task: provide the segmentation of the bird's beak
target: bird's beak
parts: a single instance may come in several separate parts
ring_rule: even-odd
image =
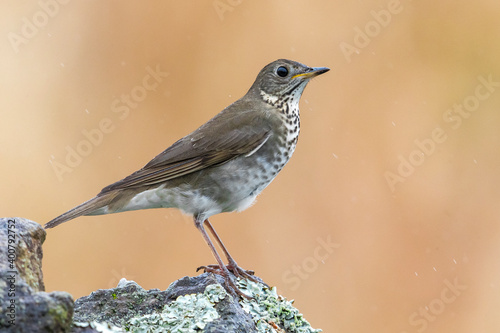
[[[331,69],[324,67],[315,67],[317,68],[312,68],[312,71],[308,71],[308,72],[297,74],[292,77],[292,79],[294,79],[298,77],[302,77],[305,79],[309,79],[322,74],[325,73]]]

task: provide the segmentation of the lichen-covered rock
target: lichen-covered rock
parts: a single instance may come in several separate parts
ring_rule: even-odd
[[[267,333],[314,333],[322,331],[313,329],[291,302],[278,295],[275,288],[269,288],[266,284],[237,279],[240,290],[254,298],[249,300],[234,297],[224,289],[223,277],[205,273],[195,277],[185,277],[172,283],[166,291],[154,290],[146,291],[134,282],[122,279],[116,288],[94,292],[90,295],[77,300],[75,310],[75,322],[107,323],[117,325],[106,332],[119,332],[120,328],[129,332],[144,333],[177,332],[204,332],[221,333],[225,332],[246,333],[258,332]]]
[[[197,325],[205,328],[205,332],[257,332],[250,315],[243,310],[225,291],[221,286],[224,281],[221,276],[205,273],[195,277],[184,277],[174,282],[164,291],[154,289],[146,291],[135,282],[122,279],[116,288],[96,291],[87,296],[78,299],[75,303],[74,321],[79,323],[88,322],[107,323],[133,331],[141,332],[145,325],[161,318],[175,323],[180,318],[192,315],[193,327]],[[212,292],[209,296],[204,297],[205,289],[210,286],[224,294],[219,300],[216,292]],[[213,312],[209,308],[209,302],[216,304]],[[193,312],[193,304],[199,304],[197,311]],[[150,332],[155,332],[154,326],[150,326]],[[198,313],[202,308],[207,312]],[[158,330],[158,332],[168,332],[168,330]],[[199,322],[194,318],[200,315]],[[211,318],[216,312],[217,316]],[[210,318],[214,320],[204,320]]]
[[[208,324],[221,317],[215,308],[215,304],[228,296],[226,292],[222,286],[218,284],[213,284],[206,287],[203,294],[191,294],[180,296],[174,301],[165,306],[162,312],[131,318],[126,325],[128,330],[135,332],[155,332],[182,331],[180,330],[190,331],[203,330]]]
[[[157,289],[146,290],[133,281],[129,281],[122,279],[116,288],[110,289],[98,290],[93,292],[88,296],[84,296],[75,301],[74,322],[103,322],[122,327],[127,320],[135,316],[153,313],[161,310],[168,300],[168,296],[165,291],[161,291]]]
[[[17,271],[17,275],[21,278],[36,292],[45,290],[43,281],[42,264],[42,259],[43,255],[42,248],[42,244],[45,240],[46,232],[40,224],[23,218],[0,218],[0,271]]]
[[[50,293],[42,292],[34,292],[24,281],[20,280],[16,282],[15,303],[10,303],[11,298],[6,295],[6,287],[4,281],[0,281],[0,290],[2,301],[2,305],[0,311],[0,331],[15,332],[69,332],[72,323],[73,301],[72,296],[65,292],[54,292]]]
[[[0,218],[0,331],[13,332],[68,332],[71,328],[73,309],[73,299],[68,293],[62,292],[46,293],[38,290],[44,290],[43,278],[41,267],[42,251],[41,246],[45,238],[45,232],[39,224],[25,219],[17,218]]]
[[[276,287],[270,288],[260,283],[256,283],[248,280],[238,280],[238,285],[241,291],[252,296],[252,299],[241,299],[240,303],[244,310],[251,315],[257,327],[258,332],[267,332],[308,333],[315,333],[322,331],[319,329],[313,329],[308,322],[296,308],[292,306],[293,301],[289,301],[277,294]]]

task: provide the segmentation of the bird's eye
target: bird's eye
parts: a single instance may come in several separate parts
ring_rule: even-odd
[[[276,72],[278,76],[282,77],[286,77],[288,74],[288,69],[285,67],[283,66],[281,66],[277,68]]]

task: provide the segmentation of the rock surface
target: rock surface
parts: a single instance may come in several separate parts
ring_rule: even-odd
[[[42,245],[45,240],[46,232],[39,224],[26,219],[14,218],[0,218],[0,270],[14,271],[36,292],[45,290],[43,279],[42,266],[41,268],[43,254],[42,249]]]
[[[178,300],[179,296],[190,295],[204,295],[207,286],[221,286],[224,278],[211,274],[205,273],[195,277],[185,277],[174,282],[164,292],[157,289],[145,290],[133,281],[121,280],[116,288],[96,291],[75,301],[74,322],[101,322],[109,323],[122,328],[132,328],[130,321],[135,318],[135,322],[148,315],[165,313],[164,309]],[[245,312],[233,297],[228,295],[218,302],[213,302],[213,308],[219,317],[206,323],[204,332],[257,332],[255,325],[250,314]],[[176,318],[183,318],[188,308],[194,309],[195,305],[186,302],[186,308],[178,307],[177,317],[170,311],[170,318],[173,328],[176,324]],[[196,326],[194,320],[192,326]],[[222,294],[226,295],[225,289]],[[140,330],[138,325],[135,329]]]
[[[275,288],[270,288],[261,281],[235,280],[241,290],[254,298],[248,300],[233,296],[224,287],[224,279],[220,276],[209,273],[204,273],[195,277],[185,277],[173,282],[164,292],[157,289],[145,290],[135,282],[122,279],[116,288],[96,291],[74,302],[70,294],[63,292],[43,293],[44,286],[41,266],[42,252],[41,247],[46,235],[45,230],[37,223],[21,218],[0,218],[0,332],[61,332],[84,333],[107,332],[201,332],[220,333],[224,332],[249,333],[255,332],[286,333],[303,333],[316,332],[293,306],[291,302],[277,295]]]
[[[42,252],[42,244],[45,239],[45,230],[37,223],[21,218],[0,218],[0,332],[67,332],[71,328],[73,309],[73,300],[70,294],[63,292],[45,293],[41,266]]]
[[[246,299],[230,295],[224,287],[223,278],[209,273],[205,273],[195,277],[185,277],[172,283],[166,291],[155,289],[146,291],[133,281],[121,280],[116,288],[97,291],[76,301],[74,320],[81,326],[88,325],[94,328],[96,324],[112,324],[114,327],[107,328],[106,332],[119,332],[123,331],[156,333],[165,332],[206,332],[221,333],[225,332],[246,333],[260,332],[277,333],[314,333],[322,331],[313,329],[291,302],[278,295],[275,288],[270,288],[263,283],[237,279],[237,284],[241,291],[254,298]]]

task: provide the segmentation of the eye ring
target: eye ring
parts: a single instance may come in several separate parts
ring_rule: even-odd
[[[289,72],[287,68],[283,66],[281,66],[277,68],[276,73],[278,76],[283,77],[283,78],[287,76]]]

